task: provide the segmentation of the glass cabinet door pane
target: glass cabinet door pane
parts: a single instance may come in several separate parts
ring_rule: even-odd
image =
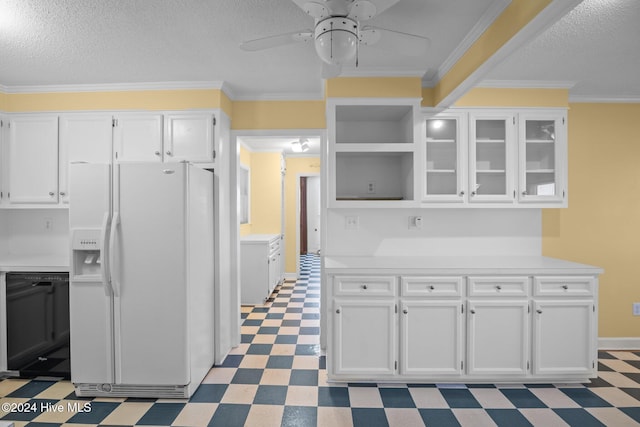
[[[475,189],[470,189],[478,195],[502,195],[506,194],[507,174],[506,124],[505,120],[483,120],[476,120],[475,151],[476,154],[475,159]]]
[[[427,123],[426,158],[426,195],[456,195],[458,191],[458,172],[457,168],[458,158],[458,144],[457,123],[457,119],[429,119]]]
[[[556,175],[556,162],[555,153],[556,151],[555,120],[527,120],[525,125],[526,129],[525,152],[526,157],[525,162],[526,171],[525,176],[525,187],[526,195],[531,196],[553,196],[557,194]]]

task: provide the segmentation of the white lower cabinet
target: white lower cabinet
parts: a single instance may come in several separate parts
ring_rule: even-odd
[[[502,300],[470,300],[468,304],[467,327],[467,371],[469,375],[490,376],[506,375],[525,376],[528,370],[529,350],[529,304],[527,300],[506,301]]]
[[[405,275],[345,274],[328,275],[330,309],[327,359],[329,379],[337,381],[359,381],[472,382],[501,381],[505,382],[568,381],[583,382],[596,376],[597,334],[597,276],[544,276],[528,275],[524,270],[522,275],[460,276]]]
[[[395,299],[382,299],[378,300],[364,299],[360,300],[343,298],[335,298],[333,306],[333,369],[336,374],[368,378],[379,378],[393,376],[396,371],[396,341],[397,319]]]
[[[281,234],[261,234],[259,235],[248,235],[241,238],[241,257],[240,261],[241,265],[241,303],[249,305],[263,304],[269,297],[276,287],[282,280],[282,266]]]
[[[462,373],[463,335],[463,307],[461,301],[417,300],[403,300],[401,305],[400,324],[401,333],[400,342],[400,374],[405,375],[458,376]]]

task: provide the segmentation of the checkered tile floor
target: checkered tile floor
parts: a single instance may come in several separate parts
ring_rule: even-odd
[[[34,381],[9,379],[0,382],[0,421],[13,420],[16,426],[160,426],[253,426],[338,427],[489,426],[640,426],[640,352],[599,352],[599,378],[588,385],[543,384],[529,385],[478,384],[474,385],[412,385],[330,384],[326,382],[325,360],[319,350],[319,322],[320,282],[318,257],[310,256],[302,260],[301,277],[296,283],[283,284],[264,306],[243,307],[242,344],[229,355],[223,365],[214,367],[190,400],[76,398],[69,382]],[[27,404],[22,412],[7,413],[8,404]]]

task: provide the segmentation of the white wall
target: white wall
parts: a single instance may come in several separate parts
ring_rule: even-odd
[[[476,209],[461,209],[328,209],[327,228],[326,255],[425,256],[496,255],[541,255],[541,209]],[[422,229],[409,229],[409,216],[422,215]],[[359,224],[357,230],[346,229],[346,216],[357,216]]]

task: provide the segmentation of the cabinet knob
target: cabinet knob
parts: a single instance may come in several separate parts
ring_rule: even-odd
[[[403,314],[408,314],[408,309],[404,308],[406,309],[403,309]]]
[[[459,194],[460,197],[464,196],[465,192],[464,191],[460,191]]]
[[[54,196],[56,194],[53,192],[49,192],[50,197],[51,196]]]
[[[502,289],[503,288],[499,285],[496,285],[496,288],[498,291]]]
[[[525,196],[527,195],[527,191],[525,190],[526,191],[522,191],[522,195]]]
[[[366,289],[368,288],[366,284],[364,284],[360,287],[364,290],[368,290]]]
[[[162,154],[158,151],[154,151],[156,152],[154,153],[156,156],[160,156]]]
[[[430,290],[434,290],[436,288],[432,285],[431,285],[427,288]]]
[[[66,192],[61,192],[59,193],[61,196],[65,196],[66,194]]]
[[[471,309],[470,312],[471,314],[475,314],[477,312],[473,309]]]
[[[564,284],[566,285],[562,285],[562,289],[567,290],[569,288],[568,285]]]
[[[472,191],[471,194],[471,196],[475,196],[477,194],[476,191]]]
[[[172,156],[172,152],[170,151],[166,151],[166,153],[168,156]]]
[[[541,309],[537,309],[536,311],[538,314],[542,314],[542,310]]]
[[[340,309],[336,309],[336,313],[339,314],[341,313],[341,310]]]

